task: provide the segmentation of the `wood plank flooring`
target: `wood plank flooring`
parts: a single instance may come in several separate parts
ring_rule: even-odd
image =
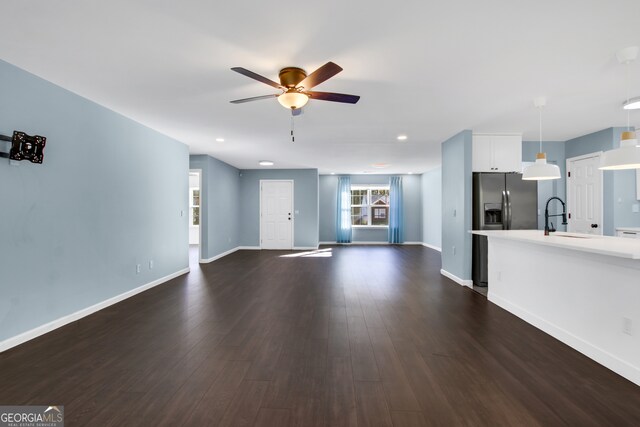
[[[0,405],[64,404],[67,425],[120,426],[403,426],[640,426],[640,388],[490,303],[483,297],[440,276],[440,253],[419,246],[328,247],[310,254],[274,251],[240,251],[207,265],[192,265],[192,272],[0,355]]]

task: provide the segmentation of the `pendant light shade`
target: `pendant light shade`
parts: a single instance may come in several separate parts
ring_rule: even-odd
[[[622,137],[619,148],[604,152],[601,161],[601,165],[598,169],[605,170],[613,170],[636,169],[640,169],[640,147],[636,138],[635,132],[629,131],[622,133]]]
[[[544,180],[559,179],[561,176],[559,166],[547,163],[546,153],[537,153],[535,164],[529,166],[524,170],[522,180]]]
[[[522,179],[525,180],[545,180],[560,179],[561,175],[559,166],[547,163],[546,153],[542,152],[542,109],[546,104],[546,99],[543,97],[539,97],[534,100],[534,104],[539,110],[540,150],[537,154],[535,163],[529,166],[524,169]]]
[[[622,132],[620,147],[603,153],[601,160],[600,170],[611,170],[640,169],[640,146],[638,143],[635,132],[631,130],[629,114],[629,110],[637,108],[638,99],[631,99],[629,96],[629,65],[636,59],[639,49],[636,45],[621,50],[616,54],[620,63],[625,65],[626,71],[627,99],[622,108],[627,111],[627,131]]]

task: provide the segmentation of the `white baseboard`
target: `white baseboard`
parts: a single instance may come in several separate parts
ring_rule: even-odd
[[[259,246],[239,246],[235,249],[238,250],[261,250],[261,247]]]
[[[335,245],[338,243],[335,241],[327,241],[323,242],[319,242],[319,245]]]
[[[201,259],[200,258],[199,263],[209,263],[228,255],[235,252],[240,249],[240,247],[236,247],[219,254],[213,257],[206,259]]]
[[[293,247],[293,250],[317,250],[318,248],[318,246],[313,247],[313,246],[306,247],[302,246],[298,247]]]
[[[448,278],[461,285],[461,286],[465,286],[471,288],[473,287],[473,281],[471,280],[462,279],[451,273],[441,268],[440,272],[442,275]]]
[[[422,245],[422,242],[413,241],[410,241],[401,243],[403,245]]]
[[[572,334],[566,330],[557,326],[494,294],[489,289],[488,300],[513,314],[583,354],[631,381],[640,386],[640,367],[635,366],[592,344]]]
[[[435,250],[441,252],[441,247],[439,247],[422,242],[422,246]]]
[[[122,301],[161,284],[181,275],[188,273],[191,269],[185,268],[169,275],[155,280],[146,284],[113,297],[93,305],[57,319],[20,334],[0,342],[0,353],[68,324]]]

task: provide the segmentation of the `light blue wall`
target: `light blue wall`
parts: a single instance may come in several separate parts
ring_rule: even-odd
[[[268,170],[240,170],[240,193],[239,238],[240,246],[260,246],[260,225],[259,216],[260,202],[259,181],[268,179],[275,180],[294,180],[294,209],[295,213],[294,232],[294,247],[317,247],[319,234],[318,201],[319,182],[317,169],[272,169]]]
[[[559,166],[561,173],[561,178],[557,180],[538,181],[538,229],[544,230],[544,211],[547,200],[551,197],[555,196],[561,198],[566,204],[566,166],[565,143],[561,142],[543,141],[543,150],[547,155],[547,159],[548,163],[555,164]],[[535,162],[540,146],[539,141],[523,141],[522,148],[522,162]],[[551,214],[562,212],[560,203],[552,202],[549,208]],[[566,231],[566,226],[561,225],[555,218],[553,223],[559,231]]]
[[[422,200],[421,195],[422,187],[420,175],[403,175],[404,235],[404,242],[422,242]],[[320,227],[320,242],[336,242],[336,218],[335,214],[337,199],[337,176],[323,175],[320,179],[320,210],[321,214]],[[353,243],[362,242],[375,242],[384,243],[388,241],[388,229],[354,228],[352,239]],[[351,185],[388,185],[391,175],[374,175],[364,174],[362,175],[351,175]]]
[[[7,159],[0,159],[0,341],[27,331],[188,267],[188,147],[107,109],[0,60],[0,133],[10,135],[14,129],[48,137],[43,165],[37,165],[26,162],[10,165]],[[136,275],[136,264],[141,264],[141,273]],[[154,261],[154,268],[149,270],[149,259]]]
[[[442,143],[442,269],[464,280],[471,280],[471,236],[469,232],[472,227],[472,168],[471,164],[472,136],[472,130],[465,130]]]
[[[426,172],[422,175],[422,214],[423,231],[422,242],[438,248],[442,248],[442,168],[439,167],[430,171]]]
[[[637,203],[636,196],[634,175],[633,171],[603,171],[603,191],[604,235],[614,235],[616,227],[640,225],[640,215],[632,212],[632,205]],[[565,143],[566,159],[586,154],[613,149],[619,147],[621,132],[627,128],[609,128],[570,140]]]
[[[192,155],[190,159],[190,169],[202,169],[201,230],[202,237],[201,246],[201,258],[207,260],[239,246],[239,225],[238,221],[240,210],[240,181],[239,170],[219,160],[206,155]]]

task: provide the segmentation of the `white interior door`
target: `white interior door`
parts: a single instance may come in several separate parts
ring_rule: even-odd
[[[569,173],[567,184],[568,211],[569,215],[568,224],[568,232],[602,235],[603,231],[602,192],[602,171],[598,169],[600,162],[600,152],[588,155],[567,159],[567,169]]]
[[[260,225],[261,243],[261,249],[284,249],[288,250],[292,249],[293,245],[293,181],[261,180],[261,221]]]

